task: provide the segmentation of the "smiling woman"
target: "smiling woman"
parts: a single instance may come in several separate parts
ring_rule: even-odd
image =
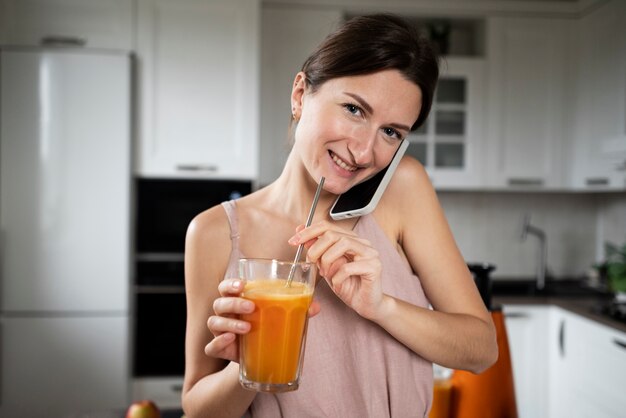
[[[318,47],[295,76],[291,94],[294,144],[279,179],[246,197],[211,208],[197,215],[188,227],[185,255],[187,310],[186,361],[183,405],[187,416],[273,417],[278,416],[426,416],[430,408],[433,388],[432,362],[452,368],[481,372],[495,361],[497,350],[493,324],[455,242],[424,168],[415,159],[404,156],[374,212],[359,217],[332,221],[328,211],[337,197],[385,169],[407,134],[427,120],[438,75],[438,62],[429,44],[401,19],[390,15],[372,15],[352,18]],[[239,383],[239,336],[250,332],[251,324],[241,317],[255,311],[255,304],[240,297],[244,285],[237,272],[238,259],[246,257],[292,260],[298,246],[305,245],[307,260],[316,264],[320,275],[309,311],[304,367],[298,390],[289,394],[260,393],[244,390]],[[302,226],[317,187],[317,180],[326,178],[310,227]]]

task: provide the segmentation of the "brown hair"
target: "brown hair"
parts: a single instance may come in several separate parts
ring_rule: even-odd
[[[389,14],[371,14],[352,18],[325,39],[303,64],[302,69],[306,76],[307,85],[313,93],[325,82],[334,78],[357,75],[363,75],[389,69],[395,69],[401,72],[407,80],[414,82],[422,91],[422,105],[419,116],[412,129],[416,129],[424,123],[430,111],[439,73],[438,58],[428,40],[420,36],[416,29],[399,17]]]

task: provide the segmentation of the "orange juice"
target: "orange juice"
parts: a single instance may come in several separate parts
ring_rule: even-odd
[[[241,315],[241,319],[251,323],[251,332],[242,336],[240,350],[242,374],[246,380],[270,385],[288,385],[297,382],[307,320],[307,312],[312,299],[313,290],[312,286],[294,281],[288,287],[285,279],[258,279],[247,283],[241,296],[254,302],[256,307],[253,313]]]

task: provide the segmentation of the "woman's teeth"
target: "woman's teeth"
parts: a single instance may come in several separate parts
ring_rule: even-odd
[[[349,171],[355,171],[357,167],[349,165],[339,158],[336,154],[332,153],[331,154],[332,158],[335,163],[343,169]]]

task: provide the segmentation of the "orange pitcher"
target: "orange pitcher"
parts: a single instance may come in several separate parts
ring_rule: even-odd
[[[503,314],[501,308],[496,308],[491,311],[496,331],[499,356],[497,362],[491,367],[482,373],[477,375],[466,371],[455,370],[452,379],[454,393],[451,411],[451,418],[517,418],[517,412],[512,367],[506,329]]]

